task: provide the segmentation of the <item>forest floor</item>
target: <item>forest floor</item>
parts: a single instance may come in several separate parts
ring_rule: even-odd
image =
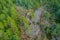
[[[27,33],[27,35],[24,35],[24,33],[22,33],[22,37],[24,37],[23,40],[43,40],[43,38],[42,37],[44,36],[42,35],[42,31],[40,27],[40,25],[37,24],[33,24],[33,20],[35,23],[40,22],[40,16],[44,12],[44,6],[41,6],[39,9],[35,10],[34,16],[33,19],[31,20],[28,18],[30,21],[31,22],[30,28],[32,29]],[[29,35],[27,36],[27,35]]]

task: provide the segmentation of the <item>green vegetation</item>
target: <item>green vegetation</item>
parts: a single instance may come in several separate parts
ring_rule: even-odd
[[[48,26],[47,23],[41,22],[38,24],[44,27],[41,28],[44,30],[44,38],[48,38],[46,39],[51,40],[53,35],[54,36],[56,40],[59,35],[60,37],[60,0],[0,0],[0,40],[22,40],[21,35],[21,30],[23,30],[23,29],[27,31],[27,33],[30,29],[29,26],[30,28],[30,23],[28,19],[29,18],[26,18],[27,15],[25,14],[29,13],[31,13],[29,15],[30,19],[33,19],[35,10],[39,9],[41,5],[42,6],[46,5],[46,9],[44,10],[46,10],[45,14],[41,14],[43,15],[42,18],[44,20],[48,22],[49,24]],[[17,12],[17,8],[18,6],[21,7],[23,7],[23,11],[19,10]],[[28,11],[28,10],[32,10],[28,12],[26,13],[25,13],[26,9]],[[19,8],[18,7],[18,9],[19,9]],[[38,40],[38,39],[37,38],[37,40]]]
[[[21,39],[20,36],[20,31],[18,27],[18,23],[19,17],[18,18],[17,12],[15,8],[15,6],[13,2],[13,0],[12,1],[10,0],[2,0],[4,1],[0,0],[0,40],[20,40]]]

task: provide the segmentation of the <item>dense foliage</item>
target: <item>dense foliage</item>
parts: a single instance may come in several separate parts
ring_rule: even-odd
[[[27,32],[31,29],[29,27],[30,26],[29,20],[26,17],[27,15],[26,15],[26,10],[31,10],[29,13],[30,13],[29,15],[31,20],[34,17],[34,12],[37,9],[40,8],[40,6],[43,6],[46,5],[46,8],[45,9],[46,11],[45,11],[45,14],[42,14],[43,16],[41,18],[43,18],[43,20],[47,21],[48,23],[44,23],[44,22],[38,23],[43,26],[42,29],[44,30],[44,37],[50,40],[52,39],[53,36],[55,39],[57,39],[57,37],[60,37],[60,0],[0,0],[0,40],[23,40],[21,39],[21,30],[23,30],[24,27]],[[17,7],[23,7],[23,11]],[[19,10],[17,11],[17,10]],[[28,12],[27,12],[28,13]],[[48,23],[49,23],[49,24]],[[47,24],[48,24],[48,25]],[[37,39],[38,40],[38,39]],[[46,40],[46,39],[45,40]]]
[[[45,13],[44,16],[44,20],[47,20],[50,24],[50,26],[45,28],[46,32],[47,39],[50,35],[50,39],[49,40],[53,39],[51,37],[55,36],[53,37],[57,40],[59,40],[58,37],[60,37],[60,31],[59,33],[60,29],[60,4],[59,6],[60,2],[59,0],[47,0],[43,2],[46,4],[46,9],[48,12],[49,13]],[[46,24],[45,26],[47,26]]]
[[[13,0],[12,1],[10,0],[0,0],[0,40],[20,40],[21,39],[20,36],[20,31],[18,27],[18,24],[19,20],[18,22],[19,18],[17,14],[17,10],[16,12],[15,6],[13,2]]]

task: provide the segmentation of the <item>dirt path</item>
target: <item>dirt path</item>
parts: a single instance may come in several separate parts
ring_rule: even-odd
[[[37,10],[35,10],[34,18],[31,20],[30,19],[31,24],[30,27],[31,29],[28,33],[27,31],[27,35],[28,35],[33,38],[37,36],[41,38],[38,38],[38,40],[40,40],[41,39],[42,40],[41,36],[43,35],[41,35],[42,33],[40,27],[41,26],[35,23],[40,22],[39,20],[41,19],[39,19],[41,14],[42,14],[44,10],[44,6],[42,6]],[[34,21],[35,24],[33,24]]]

